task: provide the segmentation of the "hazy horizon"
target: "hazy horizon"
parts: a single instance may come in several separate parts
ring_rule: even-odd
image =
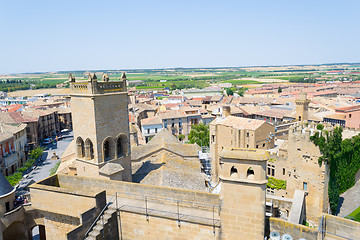
[[[260,65],[238,66],[225,66],[203,67],[179,67],[157,68],[143,68],[113,69],[77,69],[67,70],[65,69],[52,71],[34,72],[30,72],[8,73],[1,73],[1,75],[6,75],[27,74],[39,74],[56,72],[67,72],[88,71],[92,72],[101,71],[125,71],[130,70],[134,71],[139,70],[157,70],[178,69],[219,69],[234,68],[238,68],[259,67],[276,67],[297,66],[316,66],[327,65],[356,64],[360,64],[360,62],[347,62],[339,63],[333,62],[335,63],[331,63],[309,64],[301,64],[279,65]]]
[[[228,1],[224,2],[212,1],[107,1],[103,2],[93,1],[39,1],[31,2],[21,1],[2,3],[0,50],[0,74],[69,71],[132,69],[199,68],[266,66],[303,65],[317,65],[337,63],[360,63],[360,48],[357,42],[360,34],[357,30],[360,21],[357,10],[360,6],[359,1],[310,1],[292,2],[280,0],[276,1]]]

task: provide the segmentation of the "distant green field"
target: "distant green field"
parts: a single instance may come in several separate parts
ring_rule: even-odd
[[[360,222],[360,205],[358,208],[351,213],[346,217],[345,218]]]
[[[226,83],[231,83],[235,85],[239,85],[254,84],[261,84],[263,83],[258,81],[252,80],[244,80],[239,79],[235,80],[230,80],[222,81]]]
[[[138,90],[143,89],[162,89],[165,87],[161,86],[136,86],[136,89],[140,89]]]

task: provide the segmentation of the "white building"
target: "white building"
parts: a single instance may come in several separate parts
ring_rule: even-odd
[[[141,129],[143,137],[144,138],[146,143],[153,137],[162,129],[163,129],[163,126],[161,118],[159,116],[156,116],[152,117],[144,119],[141,120]]]

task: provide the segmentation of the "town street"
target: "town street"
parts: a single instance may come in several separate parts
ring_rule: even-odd
[[[32,179],[36,182],[37,182],[47,177],[49,177],[51,170],[55,165],[57,163],[61,160],[60,159],[56,160],[51,160],[51,156],[52,158],[54,151],[56,155],[60,157],[73,139],[73,132],[71,132],[66,135],[62,139],[58,141],[57,145],[54,145],[50,144],[46,146],[46,151],[45,149],[42,156],[42,160],[37,167],[30,172],[27,177],[22,180],[18,188],[22,188],[26,186]]]

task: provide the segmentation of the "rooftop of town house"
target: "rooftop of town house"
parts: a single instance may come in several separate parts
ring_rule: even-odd
[[[3,111],[10,112],[16,112],[21,109],[24,105],[25,104],[11,104],[11,105],[3,107],[1,107],[2,112]]]
[[[271,109],[270,108],[269,106],[261,106],[257,105],[255,106],[243,106],[239,107],[244,113],[245,115],[249,115],[256,114],[256,112],[267,110]]]
[[[232,115],[236,114],[240,114],[245,112],[239,107],[232,105],[230,105],[230,112]]]
[[[284,117],[290,115],[292,111],[281,109],[267,109],[269,110],[264,110],[254,113],[257,115],[268,117],[276,118],[281,119]]]
[[[191,99],[193,100],[186,100],[185,102],[190,105],[197,105],[195,106],[199,105],[202,105],[202,100],[195,100]]]
[[[37,118],[45,116],[50,115],[58,111],[58,109],[35,109],[29,108],[21,112],[24,117]]]
[[[308,94],[308,98],[316,97],[317,96],[330,95],[337,94],[337,92],[332,90],[325,90],[323,91],[311,93]]]
[[[141,120],[141,125],[144,126],[153,125],[157,125],[162,124],[162,121],[160,117],[158,116],[153,116],[155,117],[146,118]]]
[[[360,111],[360,105],[355,105],[357,106],[353,106],[340,108],[335,109],[336,112],[349,112],[356,111]]]
[[[135,104],[131,104],[129,105],[129,109],[133,108],[134,110],[139,111],[155,111],[157,108],[157,106],[155,106],[148,104],[141,103],[137,103]]]
[[[59,114],[67,114],[71,113],[71,108],[69,107],[65,108],[57,108],[58,115]]]
[[[329,119],[344,120],[346,119],[346,115],[341,113],[333,113],[335,114],[328,115],[323,118],[325,118]]]
[[[187,115],[183,113],[183,112],[175,110],[166,110],[168,111],[159,112],[158,115],[161,119],[165,119],[180,118],[185,118],[186,116]]]
[[[163,105],[166,109],[170,109],[184,106],[189,106],[189,104],[185,102],[181,103],[168,103]]]
[[[18,132],[23,130],[27,128],[25,127],[28,125],[21,123],[0,123],[0,130],[2,133],[4,132],[12,134],[18,133]]]
[[[25,122],[23,123],[30,122],[37,122],[38,120],[38,118],[26,116],[23,116],[23,114],[19,112],[3,112],[5,113],[0,113],[0,123],[18,123]]]
[[[228,116],[224,118],[216,118],[213,122],[212,120],[211,125],[219,125],[230,126],[240,130],[241,129],[255,130],[257,129],[264,124],[269,124],[262,120],[260,120],[245,118],[232,116]]]
[[[203,101],[204,99],[204,97],[194,97],[190,100]]]
[[[203,119],[210,118],[215,118],[213,115],[209,114],[205,114],[201,115],[202,120]]]
[[[0,142],[3,142],[11,139],[14,138],[14,135],[10,133],[6,132],[0,132]]]
[[[251,91],[251,90],[246,93],[248,94],[262,94],[271,93],[275,93],[275,91],[273,90],[255,90]]]
[[[233,96],[226,96],[228,97],[223,97],[223,100],[222,98],[221,103],[228,104],[232,103],[232,102],[234,98]]]
[[[184,99],[185,101],[186,97],[177,95],[172,95],[167,97],[169,99]]]

